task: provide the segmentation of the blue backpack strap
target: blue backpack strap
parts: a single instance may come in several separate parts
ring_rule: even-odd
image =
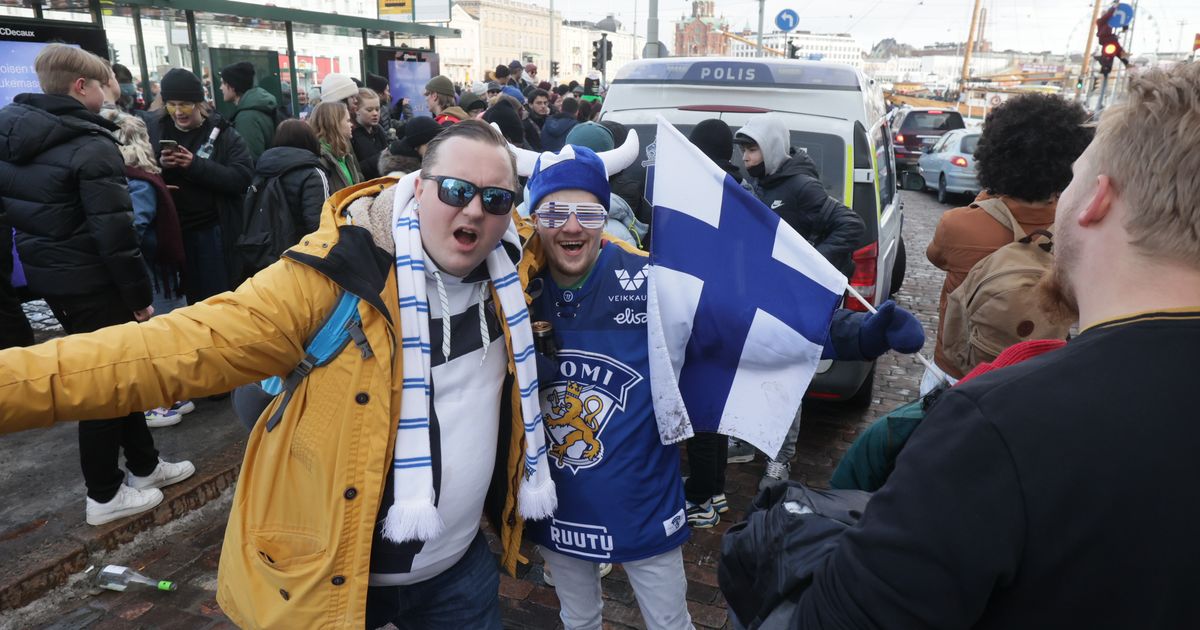
[[[266,426],[268,432],[274,429],[282,419],[284,410],[299,385],[313,369],[327,364],[334,358],[353,340],[365,359],[373,355],[361,326],[361,318],[358,312],[359,297],[349,292],[343,292],[335,308],[306,347],[306,355],[285,378],[273,377],[263,380],[260,385],[264,391],[274,396],[283,393],[284,399],[269,419]]]

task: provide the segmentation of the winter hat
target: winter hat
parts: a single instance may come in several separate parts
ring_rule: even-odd
[[[612,120],[603,120],[598,123],[603,126],[612,133],[615,146],[619,146],[625,143],[629,133],[629,128],[623,124]]]
[[[504,86],[501,90],[502,93],[511,96],[516,99],[519,103],[523,104],[526,102],[526,98],[519,89],[510,85],[508,86]]]
[[[366,79],[367,87],[379,94],[381,94],[388,89],[389,83],[386,77],[368,72]]]
[[[594,122],[584,122],[574,126],[567,135],[565,139],[565,144],[586,147],[595,152],[600,152],[612,150],[616,146],[612,132],[604,126]]]
[[[456,95],[453,83],[449,78],[443,75],[439,75],[432,78],[425,86],[426,91],[435,93],[444,96],[455,97]]]
[[[486,122],[494,123],[499,127],[505,139],[512,144],[521,145],[525,141],[523,126],[519,115],[508,101],[501,100],[485,112],[483,118]]]
[[[510,71],[523,69],[522,63],[518,60],[512,60],[508,66]]]
[[[607,210],[609,206],[611,192],[606,165],[595,152],[585,146],[567,145],[557,154],[546,152],[541,154],[527,184],[529,210],[535,211],[546,196],[557,191],[578,189],[586,191],[594,195]]]
[[[728,124],[719,119],[707,119],[696,125],[689,136],[689,141],[698,148],[710,159],[716,163],[726,162],[732,159],[733,145],[733,134]]]
[[[494,73],[497,80],[504,79],[508,78],[511,73],[508,67],[503,65],[498,65],[495,70]]]
[[[584,92],[584,87],[580,85],[578,85],[573,88],[572,92],[577,95],[582,95]]]
[[[488,87],[488,83],[483,81],[477,81],[472,84],[470,91],[477,95],[481,96],[487,93]]]
[[[406,123],[403,137],[393,142],[389,147],[389,152],[398,155],[419,158],[420,156],[417,150],[420,146],[427,144],[444,128],[432,118],[427,116],[415,116]]]
[[[470,115],[473,110],[482,110],[486,109],[487,105],[486,101],[480,96],[473,92],[466,92],[460,97],[459,106]]]
[[[170,101],[176,101],[198,103],[205,101],[205,92],[201,80],[192,71],[176,68],[169,71],[160,82],[160,95],[164,103]]]
[[[332,73],[325,76],[320,85],[321,95],[322,102],[338,102],[357,95],[358,89],[354,82],[346,75],[336,73]]]
[[[255,70],[252,64],[243,61],[232,64],[223,68],[220,72],[220,76],[222,81],[227,84],[238,94],[243,94],[248,91],[254,86]]]
[[[537,86],[538,88],[548,92],[552,92],[552,84],[548,81],[541,81]]]
[[[486,93],[495,92],[499,92],[501,89],[500,85],[496,82],[490,82],[487,84]]]
[[[533,63],[529,63],[524,66],[526,74],[537,74],[537,66]]]

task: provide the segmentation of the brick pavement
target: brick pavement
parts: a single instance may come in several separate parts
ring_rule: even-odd
[[[146,532],[105,560],[144,569],[150,577],[175,579],[181,585],[178,593],[90,593],[81,575],[22,610],[0,612],[0,628],[184,628],[205,630],[230,627],[215,602],[216,562],[232,489],[226,491],[222,498],[161,529]],[[872,405],[864,411],[833,404],[807,402],[791,478],[818,486],[826,486],[834,468],[855,437],[877,416],[915,397],[923,367],[912,357],[890,354],[878,360]],[[731,628],[715,576],[722,534],[743,516],[757,488],[764,462],[729,466],[726,489],[731,509],[715,529],[695,531],[683,550],[688,586],[688,606],[698,629]],[[924,250],[945,207],[925,193],[904,192],[905,223],[903,232],[908,252],[907,274],[896,302],[918,315],[929,336],[924,352],[931,357],[942,274],[924,259]],[[507,628],[540,630],[559,627],[557,598],[552,588],[543,584],[541,559],[528,544],[522,550],[532,563],[520,567],[517,577],[502,576],[501,601],[504,623]],[[615,629],[644,628],[632,589],[619,565],[604,581],[605,627]]]

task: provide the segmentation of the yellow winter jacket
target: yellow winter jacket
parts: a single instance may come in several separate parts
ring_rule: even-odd
[[[250,435],[224,541],[219,570],[218,603],[235,624],[247,628],[363,628],[373,528],[392,455],[401,395],[400,337],[394,258],[375,244],[381,236],[390,245],[392,234],[373,236],[367,226],[347,224],[344,210],[357,199],[375,197],[396,181],[384,178],[339,191],[325,205],[319,230],[285,253],[285,258],[250,279],[235,291],[151,320],[53,340],[34,347],[0,351],[0,434],[47,426],[56,421],[111,417],[221,392],[270,376],[288,373],[303,358],[305,345],[333,308],[343,288],[359,296],[363,329],[374,355],[366,359],[353,343],[328,365],[313,371],[296,391],[279,425],[268,434],[260,421]],[[500,447],[485,510],[501,537],[503,568],[515,572],[523,523],[515,507],[525,438],[510,351],[510,365],[501,408]],[[390,203],[384,220],[370,223],[390,229]]]

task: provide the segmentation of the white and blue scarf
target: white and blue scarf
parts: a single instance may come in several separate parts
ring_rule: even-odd
[[[437,465],[431,456],[429,417],[431,406],[431,357],[429,323],[430,310],[426,289],[425,256],[421,242],[417,200],[412,196],[419,171],[408,175],[397,184],[393,218],[402,343],[402,371],[403,385],[394,454],[394,503],[386,515],[382,530],[385,538],[394,542],[435,539],[445,528],[437,511],[433,486],[433,466]],[[552,516],[557,502],[555,489],[548,470],[542,415],[540,411],[535,353],[526,302],[515,266],[499,242],[485,260],[492,286],[499,300],[498,315],[504,317],[516,371],[524,430],[524,473],[517,499],[519,512],[523,518],[534,520]],[[509,231],[515,237],[516,227],[510,222]]]

